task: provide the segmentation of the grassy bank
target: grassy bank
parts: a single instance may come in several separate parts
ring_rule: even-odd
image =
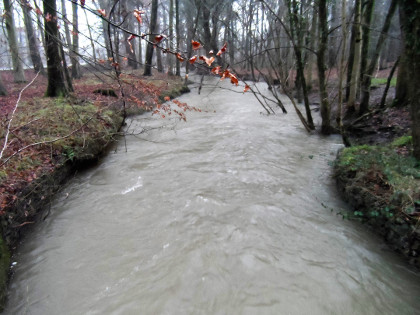
[[[45,79],[41,78],[28,88],[17,104],[17,94],[23,89],[22,85],[9,86],[9,96],[1,98],[7,106],[3,106],[4,116],[0,133],[0,143],[2,148],[7,134],[8,140],[0,160],[0,226],[1,230],[0,247],[0,304],[4,303],[5,291],[10,265],[10,257],[22,236],[39,220],[48,215],[43,210],[48,208],[53,196],[73,173],[79,168],[98,160],[112,142],[116,140],[123,122],[123,116],[139,114],[151,110],[162,101],[165,96],[174,97],[187,91],[183,84],[182,79],[158,74],[152,77],[144,78],[133,73],[121,76],[124,95],[115,80],[100,79],[93,73],[88,73],[80,80],[74,82],[75,91],[70,97],[50,99],[42,96],[45,89]],[[16,110],[9,128],[8,126],[15,106]]]
[[[362,145],[343,149],[339,154],[335,166],[335,174],[340,192],[353,207],[354,211],[348,214],[349,218],[360,220],[369,224],[374,230],[382,235],[392,248],[401,253],[413,264],[420,267],[420,220],[420,163],[411,156],[411,137],[405,136],[396,139],[390,144],[378,146]]]

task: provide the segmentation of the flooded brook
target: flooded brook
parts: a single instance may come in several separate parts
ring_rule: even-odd
[[[196,89],[179,100],[200,108],[204,112],[187,112],[187,122],[141,115],[129,121],[129,133],[147,131],[120,141],[115,149],[94,168],[77,175],[57,197],[46,220],[37,225],[25,239],[14,258],[14,275],[9,288],[9,301],[5,314],[420,314],[420,277],[363,225],[343,219],[337,213],[346,209],[336,191],[330,165],[342,144],[339,136],[324,137],[307,134],[290,105],[285,101],[289,114],[266,116],[251,93],[242,94],[218,87],[204,87],[199,96]]]

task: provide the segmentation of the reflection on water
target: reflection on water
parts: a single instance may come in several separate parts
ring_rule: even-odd
[[[131,128],[143,129],[166,125],[163,129],[152,130],[138,137],[127,137],[127,153],[124,145],[104,159],[99,166],[75,177],[53,204],[50,216],[28,236],[15,258],[15,275],[10,286],[8,314],[416,314],[420,308],[420,277],[405,266],[400,259],[381,245],[381,241],[358,224],[342,220],[336,213],[345,206],[336,195],[329,164],[341,146],[339,137],[308,136],[294,114],[271,116],[261,115],[258,103],[250,96],[219,89],[205,88],[200,96],[194,91],[180,100],[209,112],[187,114],[187,123],[141,116],[133,120]]]

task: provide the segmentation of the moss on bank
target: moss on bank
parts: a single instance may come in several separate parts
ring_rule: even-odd
[[[347,201],[353,206],[354,212],[349,214],[349,218],[356,218],[367,223],[383,236],[393,249],[403,254],[411,263],[420,267],[420,227],[420,164],[411,154],[411,137],[407,136],[396,139],[390,144],[383,146],[375,146],[363,145],[343,149],[339,154],[335,166],[335,174],[339,190]]]

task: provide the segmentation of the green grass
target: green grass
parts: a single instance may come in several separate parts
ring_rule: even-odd
[[[379,87],[380,85],[384,85],[386,84],[388,79],[386,78],[372,78],[371,83],[372,86],[375,87]],[[397,79],[392,77],[390,85],[391,87],[395,87],[397,82]]]
[[[404,136],[394,140],[390,145],[374,146],[365,145],[357,146],[343,149],[335,165],[345,174],[353,174],[357,180],[357,184],[362,186],[374,193],[378,193],[378,197],[387,204],[393,206],[387,206],[382,212],[388,216],[389,209],[397,209],[405,213],[412,213],[420,202],[420,161],[416,160],[411,154],[412,140],[411,136]],[[407,152],[402,155],[401,152]]]

